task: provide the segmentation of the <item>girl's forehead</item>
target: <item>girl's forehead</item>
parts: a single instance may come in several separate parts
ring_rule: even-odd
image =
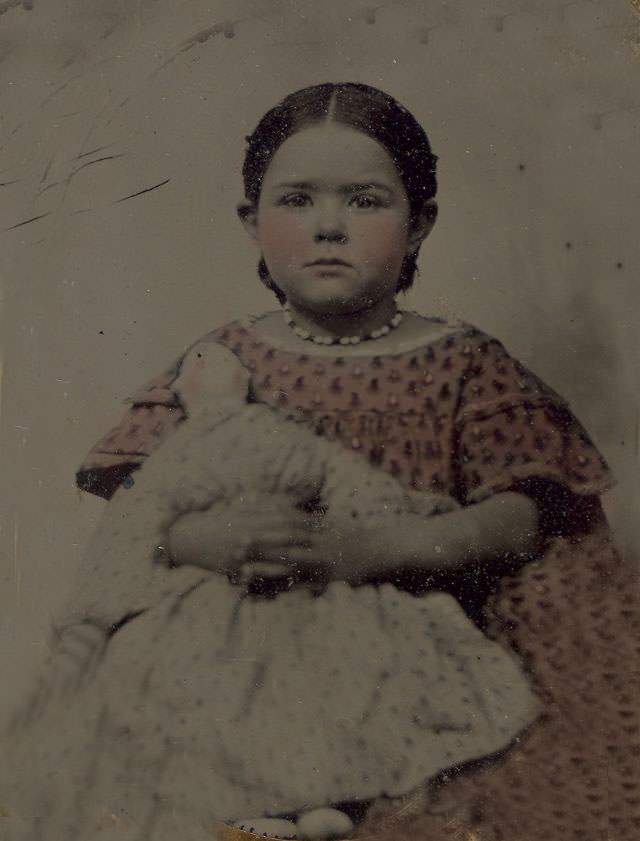
[[[286,140],[276,151],[266,172],[264,181],[273,186],[283,181],[315,181],[343,183],[362,179],[382,178],[395,184],[402,183],[395,164],[386,149],[376,140],[365,133],[339,124],[325,123],[301,130]]]

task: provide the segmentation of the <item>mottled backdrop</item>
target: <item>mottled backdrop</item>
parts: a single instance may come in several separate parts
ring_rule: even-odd
[[[486,0],[398,0],[373,5],[355,0],[212,0],[0,0],[0,268],[2,320],[1,360],[0,619],[1,714],[18,697],[43,651],[45,635],[104,503],[74,490],[74,470],[89,447],[121,415],[125,396],[169,362],[199,335],[236,315],[273,306],[254,273],[256,259],[235,216],[244,139],[266,108],[292,89],[323,81],[358,80],[381,87],[402,100],[426,126],[440,160],[441,216],[422,253],[420,278],[408,302],[417,309],[460,316],[499,336],[513,352],[568,398],[613,466],[621,484],[606,502],[622,543],[634,557],[638,541],[639,465],[638,215],[640,195],[640,17],[632,0]]]

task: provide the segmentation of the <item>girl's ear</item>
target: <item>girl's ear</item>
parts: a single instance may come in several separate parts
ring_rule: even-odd
[[[253,203],[245,201],[246,202],[240,202],[237,206],[237,213],[239,218],[248,234],[254,239],[257,237],[257,211],[255,206]]]
[[[409,234],[409,240],[408,253],[415,253],[420,247],[425,238],[429,235],[435,223],[438,212],[438,206],[435,199],[430,199],[424,203],[420,212],[412,224]]]

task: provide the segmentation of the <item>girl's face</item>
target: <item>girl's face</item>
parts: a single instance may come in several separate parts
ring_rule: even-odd
[[[247,228],[257,242],[273,280],[284,293],[291,305],[303,311],[328,314],[353,312],[394,298],[401,265],[407,253],[416,250],[426,234],[425,228],[409,231],[409,201],[404,185],[393,161],[383,146],[366,134],[340,124],[327,122],[300,131],[285,141],[276,152],[264,176],[258,207],[250,209],[244,221]]]

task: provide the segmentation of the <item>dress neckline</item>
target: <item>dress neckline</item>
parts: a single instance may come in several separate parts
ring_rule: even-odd
[[[251,315],[238,319],[237,324],[252,332],[254,338],[278,353],[296,357],[313,358],[319,360],[328,360],[340,358],[346,361],[351,359],[359,361],[376,358],[393,358],[406,356],[437,344],[469,329],[471,326],[461,321],[449,321],[434,317],[430,318],[417,313],[412,313],[425,322],[433,322],[442,325],[444,329],[432,338],[417,342],[409,342],[394,351],[381,351],[377,350],[375,341],[369,344],[370,349],[367,353],[361,351],[362,345],[357,346],[360,352],[344,352],[345,348],[335,345],[321,350],[322,346],[307,342],[297,350],[281,345],[255,327],[269,312],[258,316]]]

